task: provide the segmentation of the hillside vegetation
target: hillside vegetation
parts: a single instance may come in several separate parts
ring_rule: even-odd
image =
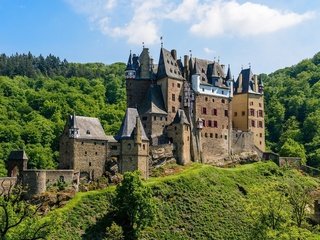
[[[95,117],[100,119],[107,134],[115,134],[119,127],[126,107],[125,101],[124,76],[125,64],[117,63],[111,65],[97,64],[80,64],[68,63],[66,60],[62,61],[51,55],[45,58],[41,56],[37,57],[29,55],[0,56],[0,76],[0,91],[0,176],[6,174],[4,164],[11,150],[24,148],[29,156],[29,168],[56,168],[58,158],[58,142],[68,115],[73,114]]]
[[[294,66],[285,68],[277,71],[269,75],[261,75],[265,83],[265,100],[266,110],[267,144],[272,150],[286,156],[295,156],[299,155],[302,159],[307,160],[308,165],[319,168],[320,164],[320,51],[313,58],[304,60]]]
[[[290,194],[289,190],[293,181],[294,187],[300,189],[312,189],[319,185],[319,181],[302,175],[299,171],[280,169],[274,164],[270,162],[252,164],[228,169],[224,169],[206,165],[195,164],[185,167],[183,171],[174,175],[158,178],[151,178],[145,184],[151,187],[157,206],[157,216],[153,226],[144,230],[142,239],[300,239],[318,239],[317,230],[305,221],[298,227],[292,215],[292,208],[289,201]],[[84,193],[80,193],[63,208],[52,212],[52,216],[60,219],[61,225],[50,235],[50,239],[103,239],[106,228],[114,220],[112,216],[112,200],[115,188],[111,187],[104,190]],[[273,230],[271,226],[272,216],[279,220]]]

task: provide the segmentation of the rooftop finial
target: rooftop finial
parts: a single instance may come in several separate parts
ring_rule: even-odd
[[[146,43],[142,42],[143,48],[145,48],[145,44]]]
[[[220,63],[220,56],[218,56],[218,63]]]
[[[249,61],[248,65],[250,69],[251,67],[251,63]]]
[[[163,48],[163,37],[161,35],[160,39],[161,43],[161,48]]]
[[[243,70],[243,65],[241,65],[241,70]]]
[[[189,50],[190,58],[192,58],[192,50]]]

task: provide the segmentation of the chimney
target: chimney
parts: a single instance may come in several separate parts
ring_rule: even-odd
[[[254,75],[254,90],[257,94],[259,92],[258,83],[258,76],[256,75]]]
[[[238,81],[238,87],[237,92],[240,93],[242,92],[242,73],[240,73]]]
[[[171,49],[171,54],[175,61],[176,59],[177,61],[177,52],[174,48],[172,51]]]

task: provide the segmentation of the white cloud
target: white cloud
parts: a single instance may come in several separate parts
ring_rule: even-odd
[[[190,28],[190,31],[194,34],[201,34],[201,36],[213,37],[218,35],[227,34],[243,36],[270,33],[293,26],[313,17],[315,13],[309,12],[302,14],[277,10],[264,5],[248,2],[241,4],[235,1],[224,1],[218,0],[209,5],[205,8],[202,8],[201,17],[198,22],[194,23]]]
[[[313,17],[315,13],[309,12],[301,14],[273,9],[265,5],[248,2],[241,4],[234,0],[215,0],[211,1],[203,0],[182,0],[177,4],[169,0],[132,0],[129,5],[127,2],[117,2],[120,0],[65,0],[78,12],[86,16],[94,27],[98,28],[103,34],[117,38],[126,38],[129,43],[138,44],[145,42],[145,44],[153,44],[159,42],[160,28],[162,21],[169,21],[182,22],[187,25],[191,33],[200,37],[213,37],[225,34],[239,36],[257,35],[274,32],[283,29],[294,26]]]
[[[207,47],[206,47],[203,49],[206,54],[213,54],[215,51]]]

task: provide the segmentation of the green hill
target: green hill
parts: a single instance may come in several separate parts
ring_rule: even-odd
[[[304,222],[303,227],[298,228],[292,219],[290,213],[292,209],[288,201],[288,195],[284,194],[291,180],[295,180],[296,187],[314,187],[319,185],[319,181],[313,178],[307,177],[295,170],[286,170],[278,168],[275,164],[269,162],[246,165],[234,168],[219,168],[207,165],[195,164],[182,168],[183,170],[173,175],[159,178],[151,178],[144,183],[152,188],[157,207],[157,219],[154,224],[143,232],[143,239],[259,239],[256,234],[262,221],[259,217],[259,212],[266,212],[272,208],[273,214],[281,216],[279,228],[272,230],[266,230],[266,234],[276,236],[267,239],[319,239],[311,225]],[[114,194],[114,187],[110,187],[104,190],[80,193],[63,208],[52,212],[53,216],[61,218],[55,232],[51,234],[50,239],[102,239],[107,225],[113,220],[110,211],[112,207],[110,202]],[[267,226],[268,222],[263,222],[263,226]]]

